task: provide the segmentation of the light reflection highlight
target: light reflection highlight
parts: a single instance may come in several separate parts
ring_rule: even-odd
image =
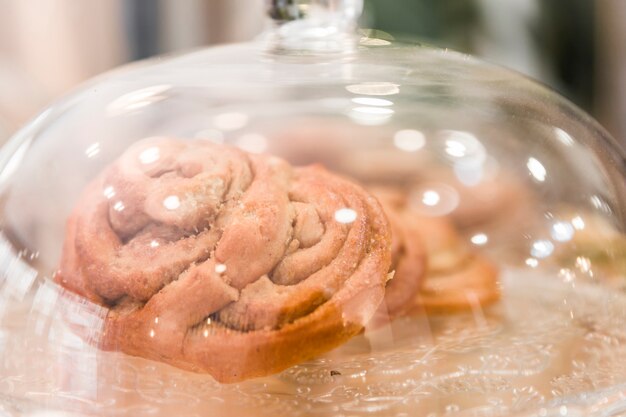
[[[125,208],[125,206],[123,202],[122,201],[118,201],[113,205],[113,209],[116,211],[120,212],[124,210]]]
[[[162,85],[157,85],[137,90],[121,96],[113,101],[107,106],[106,111],[111,115],[118,115],[133,111],[142,108],[166,98],[165,92],[171,89],[171,85],[164,84]]]
[[[225,131],[231,131],[240,129],[244,127],[248,124],[249,120],[249,116],[244,113],[235,112],[226,113],[220,114],[214,117],[213,122],[214,126],[219,129]]]
[[[448,155],[455,157],[461,157],[465,156],[467,150],[466,146],[462,143],[455,140],[446,140],[446,148],[445,150]]]
[[[465,131],[449,130],[444,130],[439,133],[443,140],[444,146],[444,151],[447,156],[452,157],[455,163],[481,164],[485,162],[487,155],[486,149],[482,143],[474,134]]]
[[[591,265],[592,267],[591,261],[589,258],[581,256],[580,256],[576,258],[576,264],[577,268],[581,270],[582,272],[587,273],[591,270]]]
[[[391,45],[391,42],[383,39],[375,38],[364,37],[359,40],[360,45],[367,46],[386,46]]]
[[[410,205],[418,211],[426,215],[433,216],[437,216],[446,215],[452,212],[458,207],[460,198],[456,189],[446,184],[435,183],[425,184],[421,187],[411,192],[410,197]]]
[[[100,145],[98,142],[91,144],[85,151],[85,155],[89,158],[92,158],[99,154],[101,150]]]
[[[369,115],[390,115],[394,113],[395,112],[391,109],[387,108],[373,107],[354,107],[353,112],[361,113]]]
[[[424,147],[426,142],[425,139],[425,135],[421,132],[416,130],[408,129],[404,129],[406,130],[401,130],[395,133],[394,138],[394,145],[399,149],[403,151],[410,152],[416,152]]]
[[[239,137],[236,142],[237,147],[245,151],[252,153],[257,153],[257,154],[265,152],[268,146],[268,142],[266,137],[260,134],[256,133],[249,133]]]
[[[179,208],[181,203],[179,197],[174,195],[166,197],[163,201],[163,205],[166,209],[171,210],[175,210]]]
[[[482,181],[485,176],[484,164],[482,163],[471,164],[467,163],[456,163],[453,168],[456,178],[463,184],[467,186],[473,186],[478,185]]]
[[[345,87],[347,91],[354,94],[367,95],[394,95],[400,92],[399,86],[401,85],[388,82],[366,82],[364,83],[349,85]]]
[[[334,217],[337,222],[344,224],[349,224],[354,222],[357,218],[357,213],[353,209],[347,208],[343,208],[338,210],[334,213]]]
[[[573,139],[568,133],[563,130],[559,128],[554,128],[554,131],[558,140],[563,144],[567,146],[571,146],[575,143]]]
[[[103,191],[103,195],[108,199],[109,199],[113,198],[116,194],[114,189],[113,186],[106,186]]]
[[[488,243],[488,237],[486,234],[482,233],[478,233],[471,237],[471,242],[476,245],[480,246],[484,245]]]
[[[354,110],[349,113],[349,117],[356,123],[361,125],[370,126],[382,125],[388,122],[391,117],[391,113],[377,113],[365,112]]]
[[[593,195],[590,199],[591,204],[597,209],[605,212],[606,213],[611,213],[611,209],[608,203],[601,198],[601,197],[597,195]]]
[[[565,268],[563,268],[559,270],[559,276],[562,280],[565,283],[569,283],[574,282],[575,278],[575,274],[572,270]]]
[[[537,267],[539,263],[537,259],[535,258],[528,258],[525,260],[525,264],[528,266],[532,268],[536,268]]]
[[[153,163],[159,160],[160,156],[160,151],[158,147],[149,147],[141,152],[139,155],[139,161],[143,164],[145,165]]]
[[[38,275],[37,271],[21,259],[20,255],[13,252],[10,248],[7,250],[3,247],[0,257],[0,296],[10,298],[21,301],[28,293],[35,283]],[[0,317],[2,314],[2,308],[7,304],[4,300],[0,299]],[[1,242],[5,247],[4,236],[0,235]]]
[[[392,101],[384,99],[368,97],[356,97],[351,100],[353,103],[361,105],[370,106],[377,106],[382,107],[391,106],[394,104]]]
[[[531,174],[536,180],[540,182],[544,182],[548,173],[542,163],[534,158],[529,158],[527,163],[527,167]]]
[[[595,208],[600,209],[602,206],[602,201],[599,197],[594,195],[595,196],[590,197],[590,200],[592,204]]]
[[[551,235],[554,240],[560,242],[566,242],[572,239],[574,235],[575,231],[573,226],[569,222],[560,222],[553,223],[551,230]]]
[[[554,245],[551,241],[547,240],[538,240],[533,243],[531,249],[531,255],[536,258],[542,259],[548,257],[553,253],[554,249]]]
[[[440,202],[441,198],[438,192],[432,190],[428,190],[423,193],[422,202],[424,204],[431,207],[435,206]]]
[[[579,216],[575,216],[571,221],[571,223],[576,230],[583,230],[585,227],[585,223],[583,219]]]
[[[204,129],[197,132],[194,137],[198,139],[203,139],[219,144],[224,144],[224,135],[221,130],[215,129]]]

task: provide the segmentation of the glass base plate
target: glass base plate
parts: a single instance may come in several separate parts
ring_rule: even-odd
[[[32,301],[8,306],[0,322],[0,416],[19,416],[53,410],[59,415],[130,416],[144,415],[163,416],[283,416],[499,416],[510,415],[565,416],[626,416],[626,294],[592,283],[566,282],[553,276],[540,276],[532,271],[508,270],[503,275],[503,296],[501,302],[484,310],[479,308],[467,313],[435,317],[415,316],[397,320],[393,325],[366,331],[338,349],[313,361],[292,367],[278,375],[229,385],[221,385],[208,376],[186,372],[166,365],[118,353],[102,352],[91,347],[71,330],[77,326],[63,319],[71,310],[82,327],[92,329],[95,338],[102,312],[92,306],[62,299],[51,284],[42,284]]]

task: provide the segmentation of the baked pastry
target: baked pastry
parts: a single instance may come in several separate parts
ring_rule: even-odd
[[[395,265],[395,273],[393,279],[388,282],[385,298],[391,316],[396,316],[411,310],[422,308],[431,313],[451,312],[488,304],[499,299],[498,272],[494,265],[482,254],[471,251],[469,247],[462,242],[454,225],[447,217],[435,217],[425,216],[410,207],[406,193],[396,187],[371,187],[370,189],[379,199],[390,220],[392,231],[392,269]]]
[[[425,219],[413,215],[412,211],[406,207],[406,195],[396,188],[388,187],[369,187],[368,190],[378,198],[389,220],[392,233],[392,244],[391,248],[392,258],[391,268],[392,278],[387,282],[385,294],[385,301],[376,317],[378,322],[384,322],[406,313],[414,306],[414,302],[426,273],[427,255],[420,228],[420,223]]]
[[[189,370],[211,373],[219,382],[231,382],[271,374],[330,350],[360,332],[382,302],[390,264],[390,234],[388,222],[377,200],[357,185],[318,166],[295,168],[273,156],[249,154],[234,148],[203,141],[151,138],[133,145],[86,188],[69,219],[60,267],[56,279],[61,285],[109,308],[100,347],[165,362]]]
[[[498,271],[494,264],[483,254],[471,250],[460,238],[457,231],[451,221],[444,217],[432,217],[420,222],[419,233],[425,243],[428,256],[428,265],[426,277],[417,297],[417,305],[424,308],[429,313],[445,313],[468,309],[487,305],[498,300],[500,296],[498,280]]]

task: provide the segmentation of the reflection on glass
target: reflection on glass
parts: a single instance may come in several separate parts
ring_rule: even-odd
[[[352,103],[368,106],[381,106],[383,107],[388,106],[392,106],[393,102],[389,100],[377,98],[367,97],[357,97],[352,99]]]
[[[205,139],[218,144],[222,144],[224,141],[224,136],[223,132],[217,129],[204,129],[197,132],[194,136],[197,139]]]
[[[547,240],[538,240],[534,242],[533,241],[531,249],[531,254],[533,257],[541,259],[549,256],[553,253],[554,249],[554,245],[551,241]]]
[[[442,138],[445,145],[444,152],[453,159],[454,162],[460,162],[476,164],[477,163],[482,163],[486,160],[487,154],[484,146],[474,134],[464,131],[448,130],[444,130],[439,134]]]
[[[106,110],[109,115],[114,116],[123,114],[137,110],[150,105],[151,104],[162,100],[167,97],[164,93],[171,89],[171,85],[156,85],[137,90],[123,95],[113,101],[108,105]]]
[[[571,221],[571,222],[573,226],[576,230],[583,230],[585,227],[585,223],[583,219],[579,216],[575,216]]]
[[[218,129],[225,131],[232,131],[240,129],[244,127],[248,124],[249,120],[249,116],[245,113],[233,112],[228,113],[223,113],[218,115],[214,117],[213,122],[214,126]]]
[[[361,113],[367,115],[371,115],[375,116],[380,115],[390,115],[394,113],[393,109],[374,107],[367,107],[361,106],[363,107],[355,107],[352,112]]]
[[[398,84],[387,82],[364,82],[366,83],[356,84],[346,86],[346,90],[350,92],[355,94],[366,95],[394,95],[400,93],[400,85]]]
[[[391,45],[391,42],[383,39],[364,37],[358,42],[362,45],[365,46],[386,46]]]
[[[141,163],[146,165],[149,164],[153,163],[159,160],[160,156],[160,149],[157,147],[149,147],[141,152],[139,155],[139,159]]]
[[[393,110],[385,108],[369,107],[355,107],[349,114],[350,118],[355,122],[359,124],[372,126],[385,124],[389,121],[393,113]]]
[[[453,169],[455,174],[457,178],[463,185],[470,186],[474,186],[480,184],[484,177],[485,173],[484,164],[481,162],[471,164],[473,163],[455,163]]]
[[[394,138],[394,145],[399,149],[403,151],[410,152],[415,152],[421,149],[425,146],[425,135],[421,132],[416,130],[410,129],[405,129],[399,131],[395,133]]]
[[[122,201],[118,201],[113,205],[113,209],[116,211],[120,212],[124,210],[125,208],[125,206],[123,202]]]
[[[431,206],[431,207],[435,206],[440,202],[441,198],[438,192],[432,190],[428,190],[423,193],[422,201],[424,205]]]
[[[551,235],[554,240],[560,242],[564,242],[568,241],[572,239],[575,231],[573,226],[568,222],[564,222],[560,221],[553,224],[551,230]]]
[[[558,276],[566,283],[570,283],[575,281],[575,273],[571,270],[567,268],[560,268]]]
[[[536,180],[540,182],[544,182],[546,178],[547,172],[545,168],[542,163],[532,156],[531,158],[529,158],[527,163],[527,167],[531,174]]]
[[[607,202],[606,202],[599,196],[595,195],[591,197],[590,198],[591,204],[597,209],[602,211],[606,213],[611,213],[611,209]]]
[[[168,210],[175,210],[179,208],[181,204],[179,197],[175,195],[173,195],[166,197],[163,201],[163,206]]]
[[[221,263],[217,263],[215,266],[215,271],[217,274],[221,274],[225,273],[227,269],[226,265]],[[208,324],[210,324],[210,318],[206,319],[209,320]]]
[[[100,144],[96,142],[91,145],[85,150],[85,154],[88,158],[92,158],[99,154],[100,152]]]
[[[450,155],[451,156],[458,157],[464,157],[467,150],[466,146],[462,143],[455,140],[446,140],[446,153]]]
[[[478,233],[478,234],[473,235],[470,240],[476,245],[484,245],[489,242],[488,241],[488,237],[486,234],[482,233]]]
[[[558,140],[562,143],[567,146],[571,146],[575,143],[573,139],[568,133],[563,130],[559,128],[554,128],[554,131]]]
[[[238,138],[236,142],[236,146],[245,151],[253,153],[262,153],[266,151],[268,144],[267,138],[261,134],[255,133],[250,133],[242,135]]]
[[[586,273],[590,272],[591,268],[591,261],[588,257],[580,256],[576,258],[576,264],[577,268],[581,270],[582,272]]]
[[[525,264],[528,266],[532,268],[536,268],[537,267],[539,263],[537,259],[535,258],[528,258],[525,260]]]
[[[10,244],[2,234],[0,234],[0,297],[19,301],[24,299],[35,282],[38,275],[37,271],[25,262],[22,258],[23,253],[17,253],[11,248]],[[0,300],[0,304],[4,304],[4,300]]]
[[[103,195],[108,199],[110,199],[114,197],[115,195],[115,191],[113,187],[114,186],[106,186],[103,191]]]
[[[410,205],[419,212],[425,215],[434,216],[440,216],[450,214],[458,207],[460,199],[459,195],[456,189],[446,184],[440,183],[426,183],[411,192],[410,199]]]
[[[343,208],[338,210],[334,213],[334,217],[337,222],[344,224],[349,224],[354,222],[357,218],[357,214],[355,210],[348,208]]]

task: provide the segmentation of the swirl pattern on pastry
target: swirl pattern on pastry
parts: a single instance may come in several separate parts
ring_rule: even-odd
[[[378,202],[360,187],[317,166],[294,168],[277,157],[249,154],[234,148],[202,141],[155,138],[136,143],[86,188],[69,220],[57,281],[69,289],[110,308],[101,342],[103,348],[166,362],[179,367],[212,374],[218,381],[231,382],[274,373],[336,347],[359,332],[375,312],[383,298],[390,262],[390,234],[387,220]]]

